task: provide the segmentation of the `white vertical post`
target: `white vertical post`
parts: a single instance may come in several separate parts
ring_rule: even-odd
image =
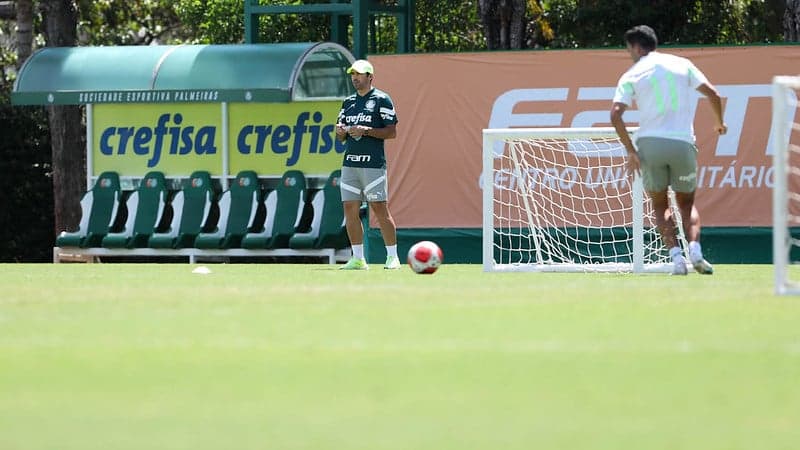
[[[223,191],[228,190],[229,166],[229,111],[227,102],[221,102],[222,128],[222,166],[221,187]]]
[[[493,173],[494,163],[493,140],[487,130],[483,130],[483,138],[482,155],[483,159],[482,170],[482,176],[483,204],[482,208],[483,216],[482,241],[482,254],[483,272],[491,271],[494,263],[494,188]]]
[[[87,191],[92,190],[92,176],[94,171],[93,166],[93,104],[86,104],[86,175]]]
[[[788,251],[787,245],[788,241],[788,212],[787,191],[788,187],[787,172],[788,157],[787,152],[788,145],[787,136],[783,128],[786,124],[786,90],[780,83],[782,77],[774,77],[772,85],[772,121],[770,134],[773,140],[773,165],[774,175],[773,198],[773,224],[772,229],[773,241],[774,288],[776,295],[785,293],[787,277]]]
[[[643,224],[644,216],[644,207],[643,182],[639,175],[634,174],[632,186],[632,212],[633,216],[632,221],[633,240],[632,244],[633,256],[632,254],[633,273],[640,273],[644,271],[644,228]]]

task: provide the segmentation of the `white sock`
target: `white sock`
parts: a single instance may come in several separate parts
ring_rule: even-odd
[[[352,249],[353,257],[359,259],[363,259],[364,257],[364,248],[363,244],[359,244],[357,245],[352,245]]]
[[[678,257],[683,257],[683,253],[681,248],[676,246],[676,247],[671,248],[669,252],[671,258],[674,262]]]
[[[396,257],[397,257],[397,245],[392,245],[390,246],[386,246],[387,257],[391,256]]]
[[[689,244],[689,254],[692,261],[698,261],[703,259],[702,250],[699,242],[695,241],[691,241]]]

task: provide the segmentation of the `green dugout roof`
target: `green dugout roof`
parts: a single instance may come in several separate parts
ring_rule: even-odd
[[[290,43],[268,44],[144,46],[88,47],[48,47],[35,52],[21,68],[12,92],[12,103],[20,105],[119,103],[250,102],[285,102],[342,98],[352,93],[353,89],[345,71],[355,58],[347,49],[336,43]]]

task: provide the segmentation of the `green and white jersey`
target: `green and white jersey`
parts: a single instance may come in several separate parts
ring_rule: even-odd
[[[373,128],[381,128],[398,123],[393,103],[388,94],[376,88],[372,88],[366,95],[360,96],[356,93],[344,99],[337,121],[347,126],[363,125]],[[346,142],[346,150],[344,156],[343,166],[350,167],[373,168],[386,168],[386,161],[384,149],[384,140],[368,136],[355,139],[348,135]]]
[[[693,125],[694,115],[697,103],[697,88],[708,81],[704,74],[688,59],[668,54],[653,51],[638,60],[619,80],[614,97],[613,102],[624,103],[630,107],[636,101],[640,115],[639,128],[635,137],[658,137],[682,140],[693,144],[695,140]]]

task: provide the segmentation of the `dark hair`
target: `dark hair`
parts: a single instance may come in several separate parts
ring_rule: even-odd
[[[646,25],[639,25],[628,30],[625,34],[624,38],[626,43],[631,44],[638,44],[643,49],[647,51],[652,51],[656,49],[657,45],[657,37],[655,31],[650,27]]]

